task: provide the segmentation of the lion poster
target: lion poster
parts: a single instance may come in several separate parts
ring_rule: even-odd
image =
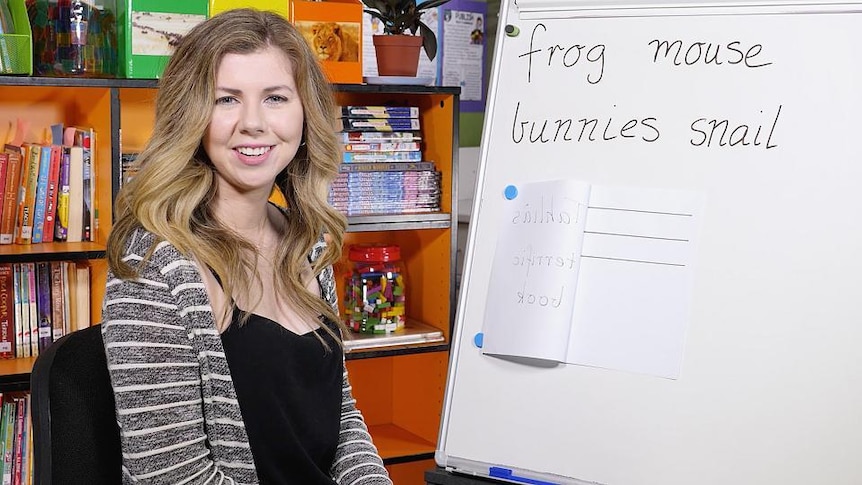
[[[360,45],[360,22],[307,21],[297,21],[296,25],[320,61],[339,62],[358,62]]]

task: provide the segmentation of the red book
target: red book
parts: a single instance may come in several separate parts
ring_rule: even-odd
[[[0,189],[5,189],[5,182],[7,174],[8,168],[8,162],[9,154],[5,153],[0,153]],[[0,196],[0,214],[2,214],[2,207],[4,202],[4,198]]]
[[[25,420],[25,409],[26,403],[24,397],[17,397],[13,399],[16,404],[16,415],[14,445],[13,470],[13,485],[22,485],[22,473],[24,445],[24,429],[26,425]]]
[[[0,213],[0,244],[12,244],[13,242],[17,216],[17,202],[19,191],[19,184],[23,152],[21,147],[6,145],[5,152],[7,155],[7,168],[6,180],[3,189],[3,201],[2,213]]]
[[[11,263],[2,263],[0,266],[0,358],[14,358],[15,339],[14,326],[14,303],[13,268]]]

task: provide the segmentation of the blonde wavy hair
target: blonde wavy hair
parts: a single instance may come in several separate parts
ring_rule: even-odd
[[[340,258],[346,220],[327,201],[329,185],[337,174],[341,153],[331,121],[335,103],[331,87],[306,41],[290,23],[277,14],[249,9],[237,9],[224,12],[197,25],[183,38],[169,62],[159,83],[152,136],[138,157],[139,172],[119,193],[114,205],[116,220],[108,240],[107,257],[110,269],[118,278],[129,279],[138,275],[135,267],[122,260],[129,239],[137,228],[146,229],[213,270],[220,280],[228,299],[232,301],[239,290],[264,283],[253,276],[258,254],[251,243],[218,221],[211,210],[211,203],[218,193],[214,169],[200,143],[210,122],[215,99],[215,78],[220,62],[226,54],[247,54],[272,46],[284,52],[292,64],[296,84],[305,113],[304,144],[275,182],[287,200],[287,220],[277,252],[273,282],[277,290],[300,315],[316,319],[320,314],[342,324],[336,312],[324,299],[305,288],[302,276],[307,267],[309,253],[322,234],[326,234],[328,246],[312,265],[314,277]],[[334,334],[318,320],[318,325]]]

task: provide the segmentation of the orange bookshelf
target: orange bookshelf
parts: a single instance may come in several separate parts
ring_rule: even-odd
[[[380,242],[399,244],[409,281],[407,289],[409,321],[419,322],[422,332],[434,336],[433,341],[388,345],[383,336],[375,346],[374,336],[346,354],[355,396],[392,477],[398,485],[424,484],[424,471],[432,468],[447,373],[449,344],[455,309],[455,258],[457,239],[457,148],[459,89],[415,86],[335,85],[337,101],[343,105],[396,105],[420,107],[424,159],[434,161],[442,181],[441,213],[350,217],[345,243]],[[98,134],[95,164],[99,221],[96,242],[0,246],[0,262],[55,260],[88,261],[91,268],[91,320],[98,323],[106,273],[105,244],[112,220],[112,202],[120,184],[120,154],[139,152],[150,135],[153,121],[156,80],[32,78],[0,76],[0,138],[9,139],[17,117],[30,119],[27,141],[39,141],[52,123],[93,127]],[[34,358],[0,360],[0,388],[14,384],[22,386],[28,381]],[[346,256],[336,269],[338,287],[343,287],[342,278]]]

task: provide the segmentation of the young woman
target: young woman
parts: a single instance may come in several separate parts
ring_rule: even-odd
[[[160,80],[153,136],[139,157],[140,171],[121,191],[115,206],[117,219],[108,242],[109,273],[103,310],[103,335],[121,428],[124,483],[223,484],[391,484],[353,399],[344,364],[332,266],[340,256],[345,219],[326,202],[328,186],[336,174],[341,153],[330,120],[335,104],[327,81],[303,37],[277,14],[242,9],[225,12],[198,25],[182,40]],[[286,208],[267,202],[274,184],[286,195]]]

